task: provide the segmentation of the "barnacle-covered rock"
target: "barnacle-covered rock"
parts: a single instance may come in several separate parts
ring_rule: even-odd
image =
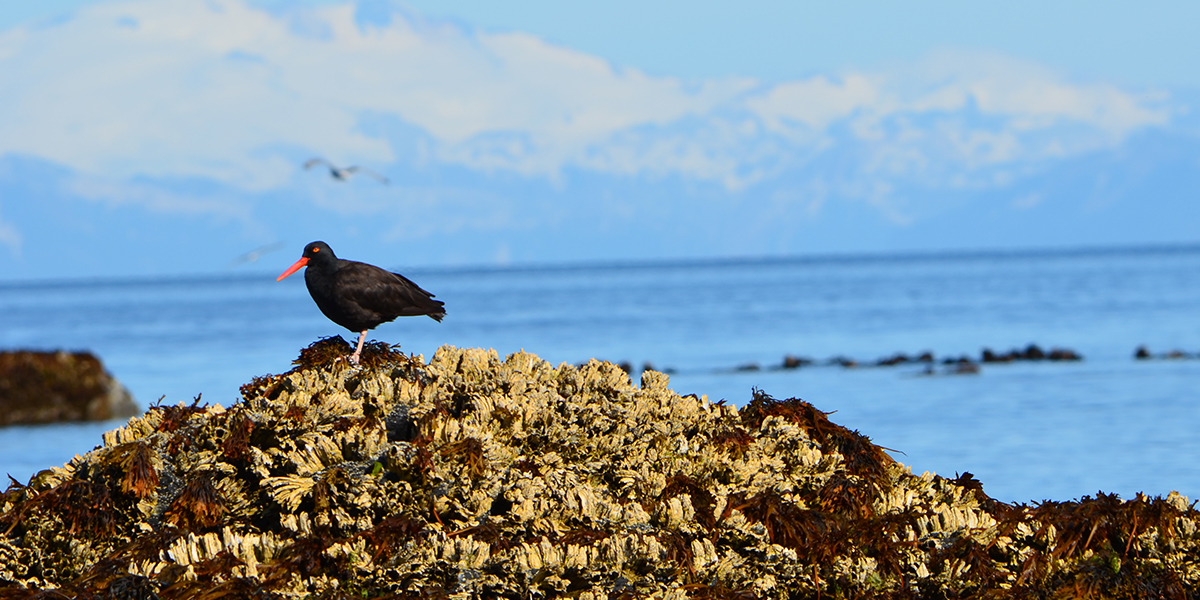
[[[671,392],[666,375],[649,370],[635,386],[618,366],[600,361],[555,367],[523,351],[502,359],[493,351],[442,347],[428,363],[375,342],[366,347],[360,369],[344,361],[349,345],[335,337],[305,348],[291,372],[254,379],[233,406],[159,405],[102,438],[105,444],[0,495],[0,584],[88,597],[446,597],[611,598],[980,597],[993,594],[1186,597],[1199,582],[1197,513],[1183,497],[1121,499],[1109,495],[1029,506],[998,503],[970,476],[915,475],[864,436],[828,421],[826,414],[800,399],[775,400],[757,391],[743,409]]]

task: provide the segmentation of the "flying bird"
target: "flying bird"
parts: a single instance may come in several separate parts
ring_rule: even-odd
[[[279,250],[285,245],[281,242],[274,243],[258,247],[237,257],[230,262],[229,268],[237,267],[243,264],[255,262],[259,260],[263,255]]]
[[[320,240],[305,246],[302,257],[276,279],[280,281],[305,266],[305,282],[311,296],[323,314],[333,322],[354,332],[360,332],[357,348],[350,358],[352,365],[358,365],[368,330],[402,316],[428,316],[439,322],[445,317],[444,303],[433,299],[434,295],[403,276],[372,265],[337,258],[329,246]]]
[[[315,157],[303,163],[303,167],[307,170],[319,165],[325,165],[329,170],[330,176],[334,179],[340,181],[347,181],[353,176],[360,173],[378,180],[384,184],[388,184],[389,180],[385,177],[375,172],[363,167],[355,166],[350,166],[343,168],[337,167],[325,159],[319,157]]]

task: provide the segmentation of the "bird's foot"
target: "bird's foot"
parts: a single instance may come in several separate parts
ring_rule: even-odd
[[[360,354],[357,352],[349,356],[349,361],[352,366],[356,367],[360,366]]]

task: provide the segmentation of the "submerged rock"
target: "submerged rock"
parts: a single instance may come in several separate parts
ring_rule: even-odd
[[[0,351],[0,425],[48,423],[70,421],[91,421],[130,417],[140,412],[127,389],[106,371],[98,358],[87,352],[64,352]]]
[[[1048,353],[1035,344],[1031,344],[1024,349],[1013,349],[1005,354],[997,354],[989,348],[985,347],[982,351],[980,361],[984,363],[1006,363],[1018,361],[1038,361],[1047,360],[1055,362],[1069,361],[1071,362],[1084,360],[1082,356],[1073,349],[1054,347]]]
[[[990,499],[969,473],[953,479],[912,473],[863,436],[828,421],[827,414],[800,400],[776,400],[757,392],[743,409],[671,392],[666,375],[648,370],[637,387],[617,365],[601,362],[555,367],[533,355],[442,347],[428,364],[373,342],[365,349],[360,370],[347,365],[348,344],[336,337],[306,348],[289,373],[255,379],[234,406],[160,405],[105,436],[102,447],[9,488],[0,500],[0,581],[13,588],[54,589],[67,596],[112,597],[406,598],[612,598],[979,597],[1000,592],[1041,597],[1084,590],[1093,595],[1185,597],[1199,582],[1197,512],[1180,496],[1126,500],[1104,494],[1077,502],[1009,505]]]

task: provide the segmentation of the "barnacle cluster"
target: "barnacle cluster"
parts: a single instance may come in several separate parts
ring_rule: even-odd
[[[254,379],[236,404],[157,406],[104,437],[103,445],[0,495],[0,581],[4,598],[38,597],[49,589],[65,597],[156,598],[629,598],[966,597],[1139,596],[1189,597],[1200,581],[1198,513],[1181,497],[1122,499],[1104,494],[1076,501],[1013,506],[990,499],[968,473],[954,479],[912,473],[865,437],[828,421],[827,415],[801,399],[776,400],[757,391],[743,409],[673,393],[664,374],[646,371],[636,386],[618,366],[600,361],[556,367],[526,352],[501,358],[493,351],[442,347],[429,362],[372,342],[357,369],[343,360],[350,348],[338,337],[305,348],[291,372]]]

